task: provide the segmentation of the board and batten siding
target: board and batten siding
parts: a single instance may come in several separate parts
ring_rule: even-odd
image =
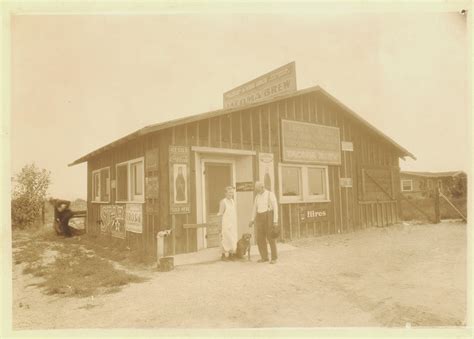
[[[141,137],[110,150],[88,161],[88,198],[89,220],[93,226],[98,214],[97,204],[91,203],[91,171],[106,166],[111,166],[111,178],[115,179],[115,163],[143,156],[150,150],[157,150],[159,162],[158,178],[159,198],[149,202],[145,196],[143,235],[127,233],[126,243],[132,248],[144,247],[148,255],[156,255],[156,233],[161,230],[174,228],[173,236],[166,238],[165,254],[175,254],[196,251],[196,229],[184,230],[183,224],[196,222],[196,179],[194,152],[190,155],[191,214],[169,215],[169,174],[168,151],[169,145],[198,146],[250,150],[274,154],[275,182],[280,182],[278,165],[281,161],[281,137],[280,120],[284,119],[338,127],[340,131],[340,141],[353,142],[353,152],[341,151],[341,166],[328,165],[328,173],[330,202],[292,203],[280,204],[281,240],[292,240],[300,237],[349,232],[371,226],[385,226],[399,221],[399,208],[398,197],[400,189],[399,157],[396,149],[382,138],[345,113],[342,109],[321,93],[311,92],[254,107],[172,127]],[[328,215],[323,221],[301,224],[299,216],[300,207],[327,208]],[[352,187],[340,187],[340,178],[352,178]],[[257,160],[254,156],[254,180],[257,174]],[[91,232],[100,232],[97,227],[91,226]],[[279,186],[275,185],[277,198]],[[111,195],[115,200],[115,191]]]

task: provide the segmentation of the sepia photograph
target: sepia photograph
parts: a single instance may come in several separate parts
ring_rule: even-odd
[[[432,1],[409,5],[405,2],[221,2],[151,1],[147,2],[55,1],[34,4],[7,0],[2,10],[2,217],[2,337],[42,336],[193,336],[317,336],[400,337],[417,335],[472,338],[472,231],[469,226],[472,198],[472,5],[470,1]]]

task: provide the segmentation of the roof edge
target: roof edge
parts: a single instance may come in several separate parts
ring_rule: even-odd
[[[318,85],[307,88],[292,93],[279,96],[253,104],[231,108],[221,109],[200,113],[179,118],[146,126],[136,131],[114,141],[87,154],[69,164],[69,167],[85,162],[93,156],[103,152],[124,142],[137,137],[186,123],[190,123],[218,116],[252,108],[282,100],[292,97],[302,95],[313,92],[320,92],[345,111],[352,117],[377,135],[381,137],[394,147],[400,151],[399,157],[403,159],[406,155],[416,161],[416,157],[410,152],[360,116],[351,109]]]

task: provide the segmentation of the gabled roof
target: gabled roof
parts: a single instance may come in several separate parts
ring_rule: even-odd
[[[186,117],[155,124],[147,126],[125,136],[87,154],[68,165],[71,166],[87,161],[94,156],[109,149],[128,141],[144,135],[176,126],[211,118],[267,104],[285,99],[313,92],[317,92],[321,93],[346,112],[350,116],[377,135],[385,140],[400,152],[400,157],[408,156],[415,160],[417,159],[414,155],[377,129],[319,86],[315,86],[306,89],[300,90],[290,94],[281,96],[249,105],[217,110]]]
[[[462,171],[457,171],[437,172],[425,172],[405,171],[401,171],[400,174],[403,175],[403,174],[408,175],[423,177],[428,178],[433,178],[450,177],[454,177],[460,175],[466,175],[466,173]]]

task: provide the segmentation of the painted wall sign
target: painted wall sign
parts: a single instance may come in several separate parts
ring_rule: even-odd
[[[335,127],[314,124],[287,120],[281,120],[282,128],[282,142],[283,152],[282,157],[284,161],[294,162],[315,163],[334,165],[341,165],[341,152],[340,133],[339,128]]]
[[[342,141],[341,143],[341,147],[342,151],[351,151],[352,153],[353,149],[353,143],[351,142],[346,141]]]
[[[297,88],[296,81],[295,62],[290,63],[278,68],[255,79],[224,93],[223,98],[223,102],[224,108],[229,108],[251,104],[269,99],[278,96],[295,92]]]
[[[154,148],[146,151],[145,156],[146,171],[150,171],[158,170],[158,164],[159,159],[158,148]]]
[[[236,185],[236,191],[239,192],[249,192],[254,191],[254,183],[252,182],[237,182]]]
[[[275,192],[274,188],[275,182],[274,184],[275,179],[274,172],[273,153],[259,153],[258,157],[259,159],[259,180],[263,182],[266,189],[271,190],[269,191]]]
[[[183,146],[169,146],[169,162],[170,184],[170,214],[185,214],[190,213],[191,206],[190,199],[190,187],[189,168],[190,152],[189,147]]]
[[[340,186],[343,187],[349,188],[353,186],[352,178],[340,178]]]
[[[145,190],[146,190],[145,194],[147,199],[157,199],[159,195],[159,190],[158,177],[154,176],[152,177],[146,177],[145,180]]]
[[[306,223],[326,220],[328,216],[328,209],[326,208],[303,207],[302,207],[300,207],[300,222],[302,223]]]
[[[140,204],[128,204],[126,205],[125,214],[125,227],[126,231],[128,231],[136,233],[142,233],[143,231],[143,220],[142,205]]]
[[[339,183],[341,186],[342,187],[352,187],[352,178],[339,178]]]
[[[126,234],[125,227],[125,207],[122,205],[101,205],[99,213],[100,213],[100,224],[101,232],[106,233],[111,233],[112,236],[124,239]]]

